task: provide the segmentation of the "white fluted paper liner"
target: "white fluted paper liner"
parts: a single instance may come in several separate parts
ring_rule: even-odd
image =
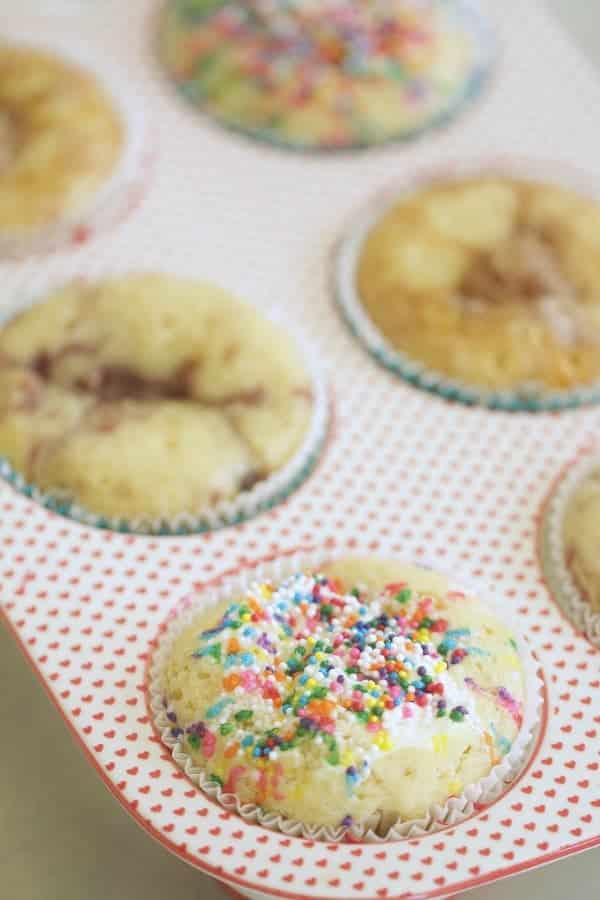
[[[45,491],[30,483],[17,471],[5,457],[0,456],[0,475],[18,491],[51,511],[88,526],[125,533],[168,536],[201,533],[240,523],[282,502],[307,479],[317,464],[327,439],[330,416],[330,402],[327,384],[318,352],[299,330],[287,326],[275,312],[267,313],[260,309],[260,314],[291,335],[299,349],[308,378],[312,402],[312,415],[302,444],[284,466],[233,498],[220,501],[212,506],[174,516],[163,516],[155,518],[127,518],[105,516],[92,511],[69,499],[59,492]],[[34,298],[23,296],[0,311],[0,327],[16,315],[45,300],[48,291]]]
[[[600,402],[600,381],[567,390],[551,390],[534,382],[513,390],[497,390],[481,388],[427,367],[416,358],[411,357],[394,347],[370,319],[363,306],[356,284],[356,273],[364,244],[370,232],[391,208],[414,193],[437,181],[455,181],[487,174],[553,184],[571,189],[600,201],[600,183],[572,165],[509,156],[455,161],[441,167],[427,167],[391,184],[369,200],[353,217],[333,248],[330,274],[332,292],[345,320],[353,333],[379,363],[410,384],[448,400],[512,412],[540,412],[574,408]]]
[[[524,673],[525,689],[522,726],[507,755],[481,780],[467,787],[461,795],[449,798],[444,805],[432,805],[422,818],[399,821],[376,815],[362,827],[353,826],[349,828],[311,825],[239,800],[235,795],[224,793],[220,786],[209,780],[207,773],[196,765],[179,740],[172,733],[173,724],[167,717],[163,673],[174,642],[199,614],[209,607],[243,593],[257,580],[271,580],[276,583],[288,576],[301,571],[317,572],[322,565],[337,555],[324,552],[295,553],[252,568],[207,587],[201,598],[189,597],[173,611],[158,639],[150,664],[148,690],[154,722],[163,742],[170,750],[174,761],[200,789],[230,812],[238,813],[245,821],[288,835],[329,842],[351,840],[379,843],[422,835],[459,823],[503,794],[525,764],[539,723],[542,699],[538,666],[518,628],[502,607],[487,601],[485,605],[518,637],[518,650]],[[449,579],[448,589],[461,589],[472,596],[478,596],[477,591]],[[352,556],[366,555],[353,550]],[[413,563],[423,569],[423,562]],[[437,573],[446,575],[435,567]]]
[[[567,563],[563,532],[563,524],[568,505],[579,486],[594,472],[600,470],[600,453],[596,452],[586,454],[568,468],[555,487],[547,503],[542,519],[542,540],[541,545],[543,569],[548,585],[553,596],[567,616],[587,637],[596,647],[600,648],[600,613],[595,611],[583,595]]]
[[[119,160],[113,171],[83,209],[70,213],[41,227],[9,229],[0,228],[0,258],[20,259],[31,255],[49,253],[87,240],[89,236],[107,231],[124,219],[140,199],[149,176],[155,152],[146,124],[142,98],[132,88],[127,76],[103,57],[83,43],[39,27],[39,22],[36,27],[15,26],[3,31],[2,40],[10,44],[21,45],[52,54],[92,74],[106,91],[119,115],[123,129],[123,143]]]

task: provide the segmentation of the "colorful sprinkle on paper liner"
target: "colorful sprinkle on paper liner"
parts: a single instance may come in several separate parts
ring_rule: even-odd
[[[519,654],[527,689],[523,706],[521,727],[510,748],[502,747],[502,735],[490,736],[500,751],[509,750],[482,781],[468,787],[442,805],[433,805],[424,818],[400,822],[387,816],[374,816],[361,828],[351,822],[335,827],[313,826],[241,801],[211,774],[197,766],[185,748],[187,738],[177,724],[175,714],[166,706],[163,672],[173,644],[198,615],[207,608],[244,593],[259,581],[276,584],[299,572],[317,571],[327,557],[323,554],[294,554],[259,566],[210,588],[202,598],[190,598],[172,613],[160,634],[149,672],[149,697],[155,724],[163,741],[171,750],[174,760],[201,789],[231,812],[236,812],[249,822],[291,835],[326,841],[353,840],[379,842],[427,833],[466,819],[478,808],[498,798],[524,765],[540,718],[541,682],[537,674],[537,666],[524,641],[519,640]],[[519,631],[506,615],[506,610],[486,602],[491,612],[516,635]],[[469,712],[467,708],[453,708],[446,713],[454,713],[454,722]],[[208,729],[198,722],[198,741],[205,740]],[[461,589],[453,583],[449,583],[448,591]],[[210,640],[216,654],[218,642]],[[347,772],[352,781],[355,773]],[[214,628],[215,639],[219,631]]]
[[[552,596],[575,627],[583,632],[590,642],[600,649],[600,613],[595,612],[583,596],[568,567],[563,538],[563,524],[566,511],[573,494],[585,479],[592,473],[600,469],[600,454],[596,448],[595,452],[587,452],[561,472],[546,501],[540,519],[540,551],[543,573]]]
[[[28,483],[6,458],[0,455],[0,476],[21,494],[52,512],[84,525],[120,533],[162,536],[182,536],[202,533],[240,524],[282,503],[306,481],[315,469],[327,442],[331,412],[331,402],[321,360],[315,349],[301,333],[294,331],[294,337],[300,349],[311,385],[313,408],[311,420],[303,443],[290,461],[282,468],[230,500],[221,501],[213,508],[200,510],[197,514],[183,513],[176,517],[155,519],[129,519],[105,517],[57,494],[41,490],[34,484]],[[39,302],[44,302],[48,292],[42,291],[36,298],[25,297],[11,303],[0,312],[0,327],[15,316]],[[273,317],[277,324],[289,332],[289,325],[278,321]]]
[[[585,194],[600,196],[600,188],[585,174],[570,166],[513,157],[500,157],[493,159],[456,161],[440,169],[429,168],[389,186],[372,198],[357,212],[332,249],[330,264],[330,287],[332,295],[349,329],[379,364],[411,385],[448,401],[461,403],[467,406],[483,406],[493,410],[515,413],[552,412],[600,403],[600,382],[569,391],[552,391],[534,386],[517,391],[495,391],[473,386],[430,369],[392,346],[371,320],[365,311],[356,286],[356,274],[363,245],[372,229],[383,216],[404,197],[440,179],[452,181],[489,173],[571,186]]]
[[[370,4],[335,2],[326,16],[320,3],[311,13],[311,3],[255,3],[256,10],[248,11],[248,4],[191,0],[175,0],[168,6],[162,21],[161,41],[163,62],[184,98],[204,110],[226,129],[280,148],[303,152],[345,152],[398,141],[411,141],[448,124],[479,96],[488,83],[496,55],[496,41],[490,25],[472,0],[463,0],[450,4],[436,0],[430,3],[429,18],[442,20],[435,25],[417,27],[417,20],[428,14],[406,2],[403,14],[416,21],[412,27],[403,26],[398,12],[382,17],[361,8]],[[416,65],[412,76],[410,59],[427,48],[439,34],[463,43],[464,71],[453,80],[433,70],[428,73]],[[379,77],[383,92],[398,90],[398,109],[404,111],[396,126],[373,126],[360,108],[367,78]],[[241,57],[245,71],[237,81],[228,68],[228,56],[210,51],[211,21],[215,24],[214,45],[219,51],[228,42],[235,57],[238,38],[248,43]],[[253,124],[247,115],[251,97],[259,104],[280,91],[281,106],[287,114],[273,112],[266,122]],[[320,89],[328,100],[310,105]],[[399,61],[398,50],[408,55],[404,64]],[[218,91],[225,96],[219,108]],[[241,96],[236,100],[236,83]],[[320,87],[323,76],[328,82]]]

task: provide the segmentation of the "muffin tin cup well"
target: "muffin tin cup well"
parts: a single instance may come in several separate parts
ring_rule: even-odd
[[[348,140],[315,141],[278,137],[276,126],[272,128],[246,126],[212,110],[204,110],[205,100],[194,78],[176,79],[165,60],[160,61],[183,98],[196,106],[220,126],[231,132],[281,150],[310,154],[323,154],[344,153],[397,143],[408,143],[449,125],[480,98],[493,76],[499,51],[493,27],[481,10],[480,5],[472,0],[459,0],[451,5],[447,4],[447,12],[458,26],[471,38],[474,48],[474,56],[470,73],[445,107],[434,113],[422,123],[388,135],[356,137]],[[177,2],[170,1],[163,10],[158,29],[167,29],[169,17],[177,17]],[[189,41],[195,25],[193,23],[187,36]],[[160,45],[161,30],[157,38]]]
[[[165,536],[179,536],[199,534],[238,524],[274,507],[289,497],[309,476],[316,466],[326,443],[329,429],[331,404],[326,380],[318,355],[305,337],[297,331],[291,331],[271,313],[271,320],[292,334],[299,348],[309,377],[313,407],[310,422],[303,442],[292,458],[280,469],[230,500],[224,500],[211,507],[168,517],[127,519],[109,517],[93,512],[58,492],[45,491],[25,479],[6,458],[0,455],[0,476],[19,492],[49,510],[84,525],[125,534]],[[16,315],[46,298],[45,294],[33,298],[25,297],[0,311],[0,327]]]
[[[541,518],[540,548],[543,571],[548,585],[553,596],[563,611],[576,627],[582,631],[594,646],[600,648],[600,613],[593,610],[582,594],[567,563],[563,537],[563,522],[568,505],[575,491],[592,472],[600,469],[600,455],[596,452],[585,454],[561,473],[545,505]]]
[[[46,30],[41,34],[38,23],[36,28],[24,26],[9,28],[3,33],[3,40],[8,43],[50,53],[71,63],[92,74],[106,91],[118,112],[123,126],[123,145],[116,167],[98,191],[83,208],[37,228],[0,229],[0,258],[20,260],[29,256],[41,255],[84,244],[97,235],[109,231],[125,219],[140,203],[151,174],[156,153],[155,142],[146,122],[143,99],[131,86],[124,72],[82,42],[69,40],[54,30]]]
[[[524,766],[540,722],[542,703],[542,683],[538,673],[538,666],[518,628],[504,608],[486,601],[486,605],[519,639],[519,655],[523,665],[526,689],[522,726],[508,754],[480,781],[467,787],[461,795],[449,798],[444,805],[432,805],[423,818],[389,823],[376,814],[365,828],[352,828],[312,826],[263,809],[253,804],[241,802],[235,795],[224,793],[193,760],[185,751],[179,739],[172,734],[172,723],[167,716],[163,678],[165,664],[174,642],[199,613],[245,591],[256,581],[265,579],[278,581],[300,570],[317,570],[331,555],[324,552],[298,552],[261,564],[234,577],[222,579],[199,597],[188,597],[174,610],[161,628],[149,666],[147,691],[155,726],[164,744],[170,749],[174,762],[203,792],[223,806],[227,811],[237,813],[247,822],[288,835],[327,842],[354,841],[382,843],[431,833],[463,821],[502,795]],[[465,587],[448,578],[448,590],[465,591]],[[477,589],[470,586],[468,592],[477,596]]]
[[[450,181],[487,174],[491,174],[564,186],[600,200],[600,183],[573,166],[517,157],[502,156],[497,158],[457,160],[446,166],[424,169],[385,188],[368,202],[354,217],[333,248],[330,266],[331,289],[343,317],[353,333],[378,363],[412,385],[446,400],[508,412],[550,412],[600,403],[600,380],[591,385],[563,391],[551,391],[532,384],[517,390],[495,390],[479,388],[431,369],[392,346],[371,320],[363,307],[356,285],[356,272],[364,243],[369,233],[386,212],[404,198],[436,181]]]

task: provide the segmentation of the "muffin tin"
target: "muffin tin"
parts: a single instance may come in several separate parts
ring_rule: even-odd
[[[433,140],[406,148],[388,148],[365,155],[307,159],[246,142],[206,126],[174,100],[152,52],[156,2],[142,0],[124,14],[116,0],[62,22],[63,40],[85,40],[101,52],[107,47],[147,96],[146,115],[161,139],[161,158],[144,209],[121,227],[72,252],[37,261],[1,263],[4,305],[41,291],[49,281],[140,268],[160,268],[212,280],[262,308],[278,307],[293,328],[299,322],[320,354],[333,386],[335,410],[334,432],[314,474],[284,503],[239,526],[190,537],[152,538],[98,530],[61,518],[1,484],[0,573],[4,619],[75,738],[112,793],[144,829],[181,858],[251,897],[323,898],[343,900],[444,897],[600,844],[599,688],[600,654],[565,618],[544,583],[536,554],[536,539],[543,502],[560,470],[599,435],[600,408],[592,406],[556,413],[511,413],[454,405],[406,385],[375,364],[342,322],[328,289],[328,262],[332,247],[353,210],[387,184],[422,163],[436,167],[452,157],[511,150],[517,134],[520,153],[536,157],[551,153],[600,176],[593,111],[600,102],[600,84],[546,14],[537,6],[509,0],[494,12],[504,49],[504,67],[494,89],[466,121]],[[208,799],[176,768],[153,729],[145,685],[152,643],[174,604],[213,579],[299,549],[329,553],[374,552],[440,568],[470,582],[517,617],[538,658],[544,698],[543,722],[526,768],[502,797],[464,822],[437,833],[382,845],[320,843],[284,836],[246,823]]]

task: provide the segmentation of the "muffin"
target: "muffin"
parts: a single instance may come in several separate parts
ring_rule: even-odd
[[[25,46],[0,43],[0,234],[23,235],[54,224],[87,210],[116,170],[124,146],[124,128],[119,112],[94,76],[73,63],[43,51]]]
[[[429,182],[406,194],[377,219],[360,245],[353,274],[357,306],[389,351],[388,357],[399,371],[426,373],[432,383],[458,386],[462,399],[525,398],[567,398],[578,389],[591,390],[600,379],[600,204],[566,187],[486,173],[471,177]],[[354,302],[342,296],[343,306]]]
[[[468,4],[395,0],[364,0],[358,4],[340,0],[292,0],[255,0],[251,4],[231,0],[171,0],[162,21],[161,54],[166,67],[186,97],[226,125],[279,145],[308,149],[340,148],[364,145],[411,136],[457,112],[466,100],[479,91],[491,58],[490,38],[486,27]]]
[[[597,452],[586,452],[562,473],[544,506],[540,520],[540,550],[545,579],[552,596],[575,626],[596,646],[600,648],[600,568],[594,552],[600,540],[600,458]]]
[[[14,318],[0,330],[0,452],[23,478],[43,492],[109,519],[170,521],[182,513],[196,514],[237,498],[294,464],[310,433],[314,408],[313,383],[295,341],[255,310],[212,286],[158,274],[140,274],[97,283],[74,281]]]
[[[600,561],[597,556],[600,545],[600,461],[599,467],[595,469],[580,483],[567,504],[563,525],[563,538],[566,563],[579,590],[594,612],[600,614]]]
[[[445,577],[378,558],[347,558],[321,567],[317,575],[306,569],[279,580],[254,581],[248,590],[182,621],[156,662],[155,705],[167,744],[177,741],[173,757],[189,771],[188,760],[203,773],[203,785],[218,785],[221,796],[234,795],[244,815],[254,806],[278,817],[278,821],[326,829],[325,836],[340,828],[388,836],[397,823],[430,819],[434,808],[443,816],[449,800],[478,785],[501,763],[517,754],[525,712],[526,682],[520,649],[511,633],[479,600],[450,589]]]

